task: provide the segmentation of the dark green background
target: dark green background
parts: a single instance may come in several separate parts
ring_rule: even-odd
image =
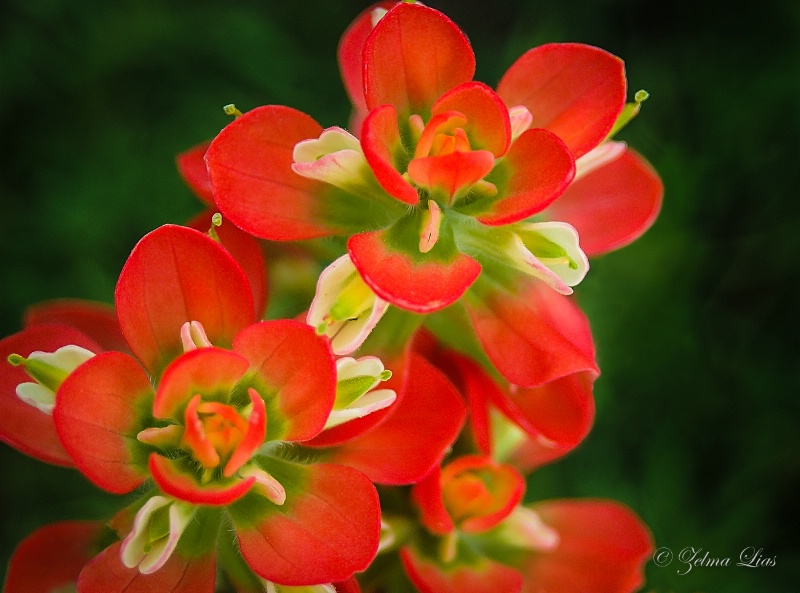
[[[593,323],[603,374],[596,387],[598,415],[594,431],[576,453],[532,476],[528,497],[609,496],[631,504],[651,526],[658,546],[704,548],[711,556],[736,558],[744,547],[760,548],[778,563],[774,568],[694,568],[687,576],[647,563],[648,591],[794,592],[800,579],[797,508],[800,473],[798,295],[800,196],[800,2],[763,0],[748,7],[722,2],[650,2],[629,0],[429,1],[449,14],[472,39],[478,62],[477,78],[492,85],[524,50],[548,41],[581,41],[605,48],[626,59],[630,91],[645,88],[652,94],[640,117],[620,135],[647,156],[660,172],[667,187],[663,211],[655,227],[635,245],[595,261],[578,295]],[[132,246],[144,233],[163,223],[183,221],[199,208],[173,169],[174,154],[215,134],[228,120],[220,107],[232,101],[244,110],[266,103],[288,104],[311,114],[325,126],[346,123],[349,107],[338,78],[335,51],[340,32],[367,3],[355,1],[268,2],[3,0],[0,5],[0,335],[15,332],[26,304],[60,296],[111,300],[116,276]],[[72,471],[52,469],[1,445],[0,562],[5,563],[16,542],[39,525],[57,518],[104,517],[116,504]]]

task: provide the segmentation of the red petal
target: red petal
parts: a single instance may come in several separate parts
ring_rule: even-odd
[[[248,392],[252,407],[248,421],[247,432],[232,454],[223,471],[223,476],[229,477],[250,460],[254,454],[264,442],[266,435],[266,427],[267,421],[265,404],[255,390],[251,388]]]
[[[325,185],[298,175],[291,169],[294,146],[301,141],[318,137],[323,130],[312,118],[291,108],[280,106],[263,106],[250,111],[239,117],[222,130],[209,147],[206,158],[217,204],[225,217],[250,234],[274,240],[296,240],[335,234],[337,230],[327,224],[320,211]]]
[[[205,204],[214,208],[214,198],[210,178],[204,158],[207,150],[211,142],[207,141],[177,155],[176,162],[179,173],[189,187],[198,198]]]
[[[588,256],[598,255],[625,246],[639,237],[652,225],[660,211],[664,188],[660,177],[645,160],[633,150],[627,149],[620,157],[574,181],[567,189],[548,209],[545,214],[549,219],[567,222],[575,227],[579,234],[581,247]]]
[[[524,105],[533,115],[532,126],[549,129],[563,140],[577,159],[601,142],[611,130],[625,103],[626,87],[624,64],[619,58],[599,48],[575,43],[549,44],[529,50],[510,67],[498,85],[498,93],[509,107]]]
[[[367,107],[371,109],[383,104],[392,104],[402,116],[407,116],[409,112],[424,114],[439,97],[452,88],[473,78],[475,67],[474,55],[468,40],[456,25],[440,12],[418,4],[399,3],[381,19],[368,38],[364,51],[364,84]]]
[[[380,509],[376,491],[367,478],[352,468],[327,464],[319,464],[305,467],[295,466],[298,472],[304,473],[302,490],[287,491],[287,500],[283,506],[276,506],[262,498],[264,514],[254,514],[247,500],[229,509],[234,520],[242,554],[253,569],[261,576],[276,583],[297,586],[344,580],[367,567],[377,552],[380,528]]]
[[[422,593],[519,593],[522,589],[522,575],[516,570],[487,558],[482,557],[467,565],[459,564],[445,568],[441,567],[435,562],[422,556],[408,545],[401,550],[401,557],[405,569],[414,585]]]
[[[434,311],[445,307],[458,299],[475,280],[481,272],[480,264],[466,255],[456,252],[450,262],[433,258],[434,251],[416,259],[406,252],[390,248],[387,244],[387,229],[354,235],[348,242],[348,250],[352,260],[364,280],[378,296],[391,303],[408,310],[421,313]]]
[[[491,361],[511,384],[529,387],[536,387],[577,372],[587,371],[594,374],[599,373],[595,360],[594,346],[588,321],[582,312],[569,298],[557,293],[544,284],[535,280],[520,279],[518,288],[513,293],[487,281],[476,287],[464,302],[477,335]]]
[[[375,3],[360,13],[344,33],[340,41],[338,49],[338,59],[341,75],[348,95],[357,111],[366,112],[367,108],[364,93],[363,77],[364,49],[367,39],[373,28],[372,19],[372,13],[377,8],[389,9],[397,2],[390,0]]]
[[[158,387],[153,407],[153,415],[158,418],[176,420],[183,424],[183,413],[187,403],[197,393],[215,397],[211,399],[226,401],[233,388],[243,376],[249,367],[249,363],[246,358],[234,352],[218,348],[198,348],[181,356],[171,363],[164,372]]]
[[[185,473],[175,460],[166,458],[156,453],[151,453],[148,466],[156,483],[162,491],[170,496],[198,505],[228,505],[245,495],[255,483],[255,476],[244,479],[234,478],[202,485]]]
[[[491,455],[492,440],[488,401],[503,397],[500,389],[492,378],[473,360],[455,351],[446,351],[436,355],[433,361],[448,377],[459,390],[468,402],[469,414],[469,420],[478,449],[485,455]]]
[[[42,324],[61,324],[68,325],[82,332],[91,338],[105,350],[128,351],[128,346],[122,334],[113,306],[103,303],[74,299],[59,299],[45,302],[30,306],[25,312],[23,323],[25,327]]]
[[[0,362],[3,366],[0,376],[0,440],[26,454],[48,463],[64,466],[73,466],[74,462],[65,449],[57,434],[53,417],[22,401],[16,394],[16,387],[21,383],[33,381],[22,367],[14,367],[5,361],[10,354],[18,354],[26,358],[34,351],[53,352],[63,346],[73,344],[94,352],[103,350],[84,334],[70,327],[62,325],[41,324],[29,327],[0,341]]]
[[[237,335],[234,344],[234,350],[247,358],[263,384],[253,385],[266,401],[269,421],[268,434],[270,440],[296,441],[309,439],[321,432],[333,406],[336,386],[336,375],[335,362],[327,338],[317,335],[314,329],[302,323],[291,320],[278,320],[258,323],[247,328]]]
[[[561,458],[568,453],[573,448],[572,446],[564,447],[552,442],[540,435],[531,436],[517,445],[515,449],[509,453],[506,461],[512,466],[522,473],[527,475],[537,468]]]
[[[391,484],[410,484],[418,481],[440,463],[445,454],[460,432],[466,413],[465,407],[460,397],[453,387],[441,373],[417,354],[411,353],[408,381],[400,403],[389,418],[375,429],[331,451],[331,461],[348,465],[360,470],[376,483]]]
[[[420,515],[419,519],[421,524],[430,532],[443,535],[452,532],[455,526],[442,500],[441,471],[439,467],[435,467],[431,472],[413,486],[411,492],[411,499]]]
[[[521,220],[541,211],[556,199],[568,186],[575,174],[574,160],[565,145],[554,135],[544,129],[532,129],[525,132],[514,142],[506,155],[497,165],[487,179],[498,187],[499,192],[498,199],[486,210],[481,211],[478,220],[489,225],[505,225]]]
[[[46,525],[30,535],[18,545],[9,563],[4,589],[4,593],[51,593],[57,590],[67,590],[68,585],[74,585],[83,567],[94,555],[92,549],[103,528],[102,522],[86,521],[66,521]]]
[[[509,148],[511,137],[511,131],[508,110],[502,100],[492,89],[480,82],[467,82],[453,89],[440,98],[434,105],[432,109],[432,115],[451,111],[455,111],[464,115],[468,122],[465,128],[473,150],[488,150],[496,157],[501,157]]]
[[[181,326],[188,321],[200,321],[210,341],[217,346],[228,347],[238,331],[253,321],[253,304],[250,286],[242,269],[224,248],[206,235],[192,229],[166,224],[148,234],[137,244],[122,270],[116,289],[116,306],[122,330],[134,353],[153,376],[157,377],[168,363],[183,351],[180,335]]]
[[[135,439],[141,428],[142,402],[148,403],[153,396],[150,380],[134,359],[124,353],[106,352],[97,355],[78,367],[61,385],[53,417],[61,440],[79,468],[93,483],[111,492],[120,494],[129,492],[143,483],[147,476],[143,469],[144,461],[141,444]]]
[[[258,241],[231,223],[226,224],[223,219],[223,224],[215,229],[221,243],[241,266],[250,284],[253,296],[256,319],[260,319],[265,313],[267,302],[267,282],[266,263],[263,251]],[[206,211],[191,220],[187,225],[202,232],[206,232],[210,229],[213,211]]]
[[[415,206],[419,201],[419,196],[413,186],[403,178],[398,170],[402,158],[408,158],[403,147],[398,128],[397,115],[395,108],[391,105],[383,105],[371,111],[364,121],[362,129],[362,138],[361,142],[365,157],[377,179],[386,192],[403,202]]]
[[[512,387],[495,402],[504,413],[533,437],[543,437],[545,445],[539,440],[534,440],[512,460],[518,466],[523,465],[527,470],[559,457],[575,447],[587,436],[592,425],[595,410],[592,387],[596,375],[584,372],[566,376],[535,388]]]
[[[191,558],[184,558],[177,552],[172,554],[163,567],[151,574],[146,575],[139,572],[138,568],[129,568],[122,564],[120,554],[121,542],[117,542],[105,550],[91,561],[81,573],[78,582],[78,590],[82,593],[152,593],[156,591],[160,593],[214,593],[216,577],[216,565],[215,558],[211,553]]]
[[[558,546],[551,552],[532,553],[524,569],[526,586],[522,591],[529,593],[544,591],[548,593],[629,593],[637,590],[643,582],[643,569],[652,552],[652,538],[646,526],[629,508],[612,501],[588,500],[565,500],[541,503],[532,506],[546,524],[558,532],[560,540]]]

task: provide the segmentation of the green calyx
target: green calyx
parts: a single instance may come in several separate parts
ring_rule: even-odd
[[[145,553],[149,553],[153,546],[163,539],[169,536],[170,532],[169,511],[169,504],[155,511],[151,516],[147,526],[148,534],[144,546]]]
[[[546,264],[551,263],[558,263],[567,264],[570,269],[574,270],[578,269],[578,264],[570,257],[565,249],[560,245],[535,232],[519,230],[517,232],[527,249],[542,262]]]
[[[369,375],[364,375],[352,377],[341,381],[337,383],[334,409],[338,410],[346,408],[365,394],[378,382],[388,380],[392,375],[391,370],[385,369],[377,377]]]
[[[37,359],[23,357],[17,354],[12,354],[8,356],[8,362],[14,366],[22,366],[30,377],[40,384],[55,392],[67,377],[69,373],[59,368]]]
[[[344,289],[340,293],[331,307],[329,315],[332,321],[344,321],[358,318],[365,311],[369,309],[374,305],[375,295],[363,280],[358,273],[354,273],[348,281]]]

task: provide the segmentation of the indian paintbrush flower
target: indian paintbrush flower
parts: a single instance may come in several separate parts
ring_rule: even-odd
[[[257,237],[283,241],[335,235],[346,237],[349,260],[376,306],[354,317],[360,333],[373,325],[383,302],[414,312],[436,312],[458,300],[494,364],[512,383],[532,388],[573,373],[597,371],[592,347],[583,334],[580,312],[540,294],[539,283],[568,295],[589,269],[582,247],[585,235],[595,255],[629,242],[649,226],[661,202],[661,183],[646,163],[623,145],[607,142],[610,135],[639,108],[626,107],[625,67],[619,58],[597,48],[579,44],[550,44],[529,51],[512,65],[495,90],[473,79],[475,59],[466,37],[444,14],[419,4],[385,2],[364,12],[346,32],[338,49],[342,75],[355,109],[351,132],[335,126],[324,130],[311,117],[285,106],[263,106],[240,115],[213,140],[205,154],[214,201],[229,220]],[[541,331],[520,323],[516,334],[526,343],[510,349],[506,330],[512,310],[527,309]],[[496,351],[517,351],[516,360],[508,361]],[[437,42],[420,44],[413,40],[423,36]],[[552,368],[545,362],[564,359]],[[619,224],[605,218],[614,214]]]
[[[630,592],[637,587],[652,544],[648,530],[628,508],[606,500],[523,503],[526,473],[569,452],[586,437],[594,417],[593,383],[599,373],[589,322],[569,296],[589,271],[589,257],[621,247],[645,232],[658,213],[664,188],[646,161],[613,136],[636,114],[647,94],[640,91],[629,105],[623,61],[599,48],[575,43],[548,44],[528,51],[511,65],[495,88],[474,80],[475,58],[465,35],[444,14],[418,3],[383,1],[363,12],[344,34],[338,51],[341,73],[353,106],[350,128],[322,127],[309,116],[288,107],[269,105],[243,113],[230,104],[224,110],[236,119],[215,138],[178,156],[179,171],[208,209],[184,227],[166,225],[143,237],[119,274],[114,309],[80,301],[51,302],[30,309],[22,331],[0,342],[0,355],[10,362],[0,373],[0,439],[46,462],[76,467],[97,486],[115,494],[135,494],[104,528],[99,522],[66,522],[44,527],[25,540],[11,560],[6,593],[71,587],[82,593],[141,591],[208,593],[227,584],[241,593],[352,593],[414,587],[422,593]],[[267,306],[265,258],[257,239],[292,241],[337,236],[310,267],[321,272],[309,310],[296,318],[263,320]],[[57,553],[60,541],[65,553],[43,579],[44,556]]]

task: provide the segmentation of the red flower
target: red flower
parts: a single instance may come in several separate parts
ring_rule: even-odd
[[[122,271],[116,290],[116,309],[121,330],[134,357],[88,343],[95,355],[58,376],[53,413],[59,443],[89,480],[114,493],[125,493],[149,484],[148,494],[130,509],[131,519],[114,521],[122,540],[103,552],[82,570],[78,587],[83,591],[121,591],[133,582],[167,591],[213,590],[217,542],[228,538],[222,525],[235,526],[240,552],[254,572],[275,583],[302,585],[341,581],[368,566],[378,546],[380,512],[376,493],[368,478],[353,468],[331,463],[299,463],[291,444],[312,439],[324,429],[333,408],[337,381],[335,361],[327,339],[302,323],[287,320],[254,323],[252,290],[241,267],[222,246],[204,234],[183,227],[165,226],[147,235],[135,248]],[[87,343],[81,334],[69,327],[36,325],[3,342],[5,348],[27,354],[27,344]],[[23,367],[4,374],[4,395],[20,382],[23,368],[38,381],[55,374],[53,363],[43,375],[33,354],[28,356]],[[5,435],[26,434],[25,427],[3,425]],[[37,437],[20,439],[23,450]],[[51,419],[36,408],[20,402],[41,416]],[[175,578],[185,572],[198,578]]]
[[[563,501],[521,507],[527,470],[565,454],[585,438],[595,414],[591,387],[598,373],[589,322],[567,296],[589,270],[587,257],[620,247],[642,234],[658,213],[663,187],[645,160],[611,137],[639,108],[625,103],[626,85],[622,61],[597,47],[552,43],[529,51],[512,65],[495,90],[473,79],[476,63],[466,36],[443,14],[414,2],[383,2],[363,13],[343,36],[339,57],[358,135],[337,127],[322,129],[312,118],[288,107],[265,106],[238,117],[215,140],[178,156],[178,169],[209,210],[189,224],[200,231],[167,225],[147,235],[137,244],[120,275],[114,310],[80,302],[51,303],[28,312],[25,330],[0,342],[0,351],[13,366],[0,373],[0,439],[47,462],[75,466],[95,484],[119,495],[140,489],[142,495],[108,523],[120,540],[110,545],[96,524],[66,523],[44,528],[22,543],[10,566],[8,592],[75,585],[81,593],[134,591],[213,592],[218,568],[238,591],[360,591],[353,574],[367,569],[377,551],[397,546],[407,575],[421,592],[625,593],[640,585],[642,565],[653,547],[646,527],[625,507],[606,501]],[[347,238],[347,252],[322,273],[306,321],[259,321],[266,308],[265,257],[249,234],[279,241],[339,235]],[[463,353],[411,338],[423,318],[416,313],[432,313],[427,325]],[[46,580],[35,574],[58,540],[67,552]],[[388,510],[383,521],[374,483],[413,487],[386,492]],[[472,440],[459,437],[468,410]],[[339,359],[360,347],[368,356]],[[217,209],[238,226],[221,225]]]
[[[521,501],[525,490],[525,479],[510,466],[497,463],[487,456],[475,455],[465,455],[450,462],[441,470],[437,468],[412,488],[412,499],[420,511],[422,524],[433,533],[448,535],[457,529],[464,533],[480,533],[492,528],[508,516]]]
[[[576,447],[588,435],[594,419],[593,373],[583,372],[556,379],[536,388],[525,388],[494,379],[474,360],[453,350],[442,348],[430,342],[422,344],[418,341],[417,345],[431,361],[444,371],[468,402],[470,426],[474,444],[479,451],[526,473],[535,468],[558,459]]]
[[[364,280],[381,299],[418,313],[438,310],[458,299],[482,272],[504,274],[515,269],[545,280],[565,294],[582,278],[587,265],[570,226],[555,232],[545,223],[520,222],[546,209],[567,187],[575,175],[575,161],[605,139],[623,109],[626,89],[622,61],[601,50],[576,44],[544,46],[525,55],[509,71],[496,91],[472,79],[475,63],[471,48],[462,32],[441,13],[418,4],[400,3],[364,12],[344,36],[339,53],[345,83],[357,110],[355,120],[362,123],[359,139],[339,128],[324,130],[308,116],[286,107],[266,106],[237,117],[212,143],[206,155],[215,200],[222,212],[236,224],[256,236],[282,241],[337,234],[350,236],[347,251]],[[419,37],[436,41],[419,44]]]
[[[592,374],[580,373],[531,389],[519,388],[496,381],[475,360],[440,345],[424,331],[414,340],[414,349],[444,371],[469,404],[470,432],[459,440],[455,454],[440,468],[436,467],[410,490],[410,502],[416,511],[416,520],[408,520],[408,502],[384,507],[384,517],[391,535],[382,550],[398,549],[408,577],[421,593],[568,593],[631,593],[641,585],[644,564],[652,552],[652,539],[646,526],[627,507],[611,501],[556,501],[520,506],[526,488],[522,473],[565,454],[586,436],[593,420]]]
[[[446,540],[433,541],[425,534],[401,550],[402,561],[408,575],[418,590],[422,593],[629,593],[638,589],[643,581],[643,569],[653,550],[651,535],[638,517],[627,508],[617,502],[598,500],[564,500],[544,502],[517,508],[494,528],[448,545]],[[449,558],[442,554],[446,550],[451,550]]]
[[[372,292],[371,299],[356,300],[341,316],[369,329],[385,302],[416,312],[435,312],[461,298],[478,337],[495,365],[515,385],[534,387],[578,373],[597,373],[591,336],[580,311],[557,295],[547,295],[539,284],[568,295],[585,274],[589,264],[578,242],[577,227],[593,255],[630,242],[651,224],[660,206],[662,184],[650,167],[623,145],[606,142],[616,123],[629,118],[632,108],[624,112],[626,85],[622,60],[598,48],[577,44],[551,44],[531,50],[514,63],[495,90],[472,80],[475,63],[471,47],[461,31],[445,15],[419,4],[386,2],[364,12],[345,33],[338,52],[344,81],[355,107],[354,125],[361,126],[360,139],[340,128],[322,129],[311,117],[287,107],[265,106],[241,115],[214,139],[205,155],[216,204],[229,220],[258,237],[286,241],[330,235],[348,235],[348,253],[360,282]],[[417,38],[435,39],[435,43],[417,44]]]

